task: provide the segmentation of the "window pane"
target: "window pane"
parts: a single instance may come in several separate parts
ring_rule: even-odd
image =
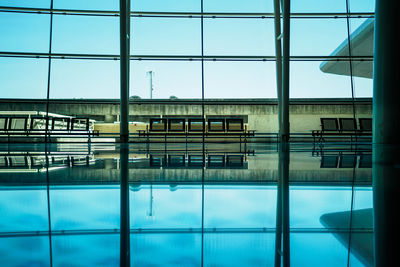
[[[275,73],[276,67],[274,61],[260,62],[226,62],[219,61],[215,62],[205,62],[205,98],[276,98],[276,82]]]
[[[318,61],[292,61],[290,64],[290,98],[340,98],[351,97],[351,87],[350,78],[347,73],[349,70],[349,63],[345,62],[327,61],[327,63]],[[332,64],[330,68],[324,66],[329,63]],[[348,69],[343,69],[344,65]],[[340,66],[336,65],[340,63]]]
[[[58,53],[77,53],[100,54],[119,54],[119,19],[115,17],[76,16],[71,16],[55,15],[53,22],[53,52]]]
[[[1,91],[0,96],[2,98],[46,98],[47,92],[48,63],[48,59],[6,58],[0,58],[0,80],[1,82],[0,87]]]
[[[119,72],[119,61],[85,60],[53,60],[52,63],[50,98],[119,98],[120,93]]]
[[[264,1],[266,0],[245,0],[247,1],[239,0],[204,0],[204,12],[236,12],[243,13],[247,12],[256,13],[260,13],[273,12],[273,0]]]
[[[185,18],[133,18],[131,21],[132,25],[131,26],[131,55],[201,55],[200,44],[200,19],[194,18],[189,19]]]
[[[291,12],[294,13],[310,13],[310,12],[314,13],[316,12],[320,13],[324,12],[325,13],[346,12],[346,0],[322,0],[324,1],[316,0],[292,0],[291,3]]]
[[[343,43],[343,41],[347,39],[347,24],[346,19],[303,19],[291,19],[291,35],[290,39],[291,45],[291,56],[327,56],[332,54],[337,47]]]
[[[119,10],[119,1],[117,0],[84,0],[86,1],[78,0],[54,0],[54,8],[59,9],[68,9],[89,10]]]
[[[4,6],[21,7],[25,7],[44,8],[50,8],[50,0],[34,0],[36,1],[28,0],[17,0],[19,1],[13,0],[0,0],[0,6]]]
[[[131,96],[138,96],[142,98],[150,98],[150,76],[149,71],[153,71],[152,77],[153,87],[152,98],[170,98],[174,96],[178,98],[201,98],[201,62],[197,61],[131,61],[131,73],[130,82],[131,86],[130,93]]]
[[[375,12],[375,0],[349,0],[350,10],[350,12]]]
[[[24,14],[14,13],[0,12],[0,51],[17,52],[48,52],[49,48],[49,40],[50,16],[42,14]]]
[[[204,19],[204,37],[205,55],[226,55],[249,56],[270,56],[275,54],[274,32],[273,19],[219,19]]]
[[[131,2],[131,7],[132,11],[151,11],[156,12],[154,11],[161,12],[200,12],[200,0],[136,0]]]

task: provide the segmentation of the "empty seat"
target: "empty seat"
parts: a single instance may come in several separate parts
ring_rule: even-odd
[[[360,130],[364,132],[371,132],[372,130],[372,119],[370,118],[359,118]]]
[[[243,131],[243,121],[242,119],[238,119],[234,118],[236,119],[226,119],[226,126],[228,131]]]
[[[168,127],[169,131],[185,131],[185,119],[169,119],[168,122]]]
[[[320,119],[321,123],[321,127],[322,131],[337,131],[339,130],[338,126],[338,122],[336,118],[322,118]]]
[[[208,130],[211,131],[224,131],[225,129],[225,120],[223,119],[208,119]]]
[[[167,120],[165,119],[150,119],[150,131],[166,131],[167,127]]]
[[[203,131],[204,125],[205,124],[204,119],[198,118],[194,118],[196,119],[189,119],[188,122],[188,130],[191,131]]]
[[[355,131],[357,130],[357,126],[356,121],[354,118],[339,118],[340,131]]]

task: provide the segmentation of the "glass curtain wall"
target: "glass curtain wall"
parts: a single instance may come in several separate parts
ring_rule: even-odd
[[[140,1],[131,1],[131,43],[130,96],[133,104],[138,99],[161,99],[178,100],[176,105],[160,105],[157,101],[144,112],[131,107],[130,122],[143,122],[150,127],[150,119],[185,119],[188,128],[189,119],[221,120],[217,124],[228,119],[240,119],[259,132],[277,132],[277,109],[273,109],[260,120],[254,110],[221,101],[216,105],[209,105],[211,99],[242,99],[261,100],[260,104],[267,103],[270,98],[276,104],[277,92],[274,29],[273,1],[254,0],[250,1],[203,0],[179,1]],[[64,0],[16,1],[1,0],[0,5],[0,60],[1,98],[3,102],[13,99],[27,99],[26,103],[8,107],[9,109],[57,113],[65,115],[89,117],[99,122],[119,122],[119,1],[68,1]],[[334,1],[299,0],[291,1],[290,66],[290,98],[347,98],[348,116],[359,118],[369,116],[366,107],[357,104],[357,98],[372,98],[372,53],[374,1],[348,0]],[[97,99],[110,99],[115,104],[107,116],[96,111]],[[311,125],[296,126],[296,111],[291,116],[292,133],[311,131]],[[83,109],[72,108],[74,101],[86,101]],[[310,121],[319,125],[319,116],[314,116]],[[189,98],[198,100],[188,105]],[[332,107],[331,118],[336,116]]]

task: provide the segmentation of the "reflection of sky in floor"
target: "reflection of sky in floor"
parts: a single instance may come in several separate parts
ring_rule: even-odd
[[[270,266],[273,262],[275,236],[274,232],[276,216],[276,186],[237,186],[207,185],[204,189],[204,263],[208,266]],[[199,266],[201,259],[202,189],[201,185],[181,185],[173,189],[168,185],[142,185],[139,190],[130,190],[130,204],[131,228],[136,230],[131,237],[132,262],[139,266],[167,265],[174,266]],[[72,187],[52,186],[50,192],[51,220],[52,230],[56,232],[52,239],[52,248],[53,258],[56,265],[67,265],[79,262],[81,266],[102,266],[119,265],[119,235],[113,231],[119,228],[119,186],[110,186]],[[324,229],[319,218],[326,213],[351,210],[351,187],[310,187],[292,186],[290,192],[291,254],[291,260],[294,266],[315,266],[323,264],[329,266],[346,266],[348,250],[330,232],[298,232],[297,228]],[[26,233],[27,236],[7,237],[0,237],[0,258],[10,266],[30,265],[35,263],[47,265],[49,257],[49,244],[46,235],[36,235],[34,231],[48,231],[46,188],[15,188],[2,188],[0,196],[0,211],[3,218],[0,222],[0,230],[3,235],[12,232]],[[355,206],[361,208],[372,207],[372,189],[363,187],[354,189]],[[73,232],[83,230],[90,232],[96,230],[106,232],[85,234]],[[352,267],[362,264],[352,256]],[[150,230],[157,230],[162,232],[145,232]]]
[[[277,201],[277,183],[272,181],[247,184],[232,182],[202,184],[198,182],[192,183],[133,183],[129,184],[131,241],[131,261],[133,266],[229,266],[274,266]],[[3,266],[50,266],[50,252],[53,266],[118,266],[120,254],[120,187],[119,183],[87,184],[50,184],[48,193],[45,183],[28,185],[23,183],[0,184],[0,260]],[[332,227],[321,219],[322,215],[343,214],[352,210],[352,197],[354,214],[359,210],[372,208],[372,189],[370,184],[366,183],[351,187],[350,183],[319,185],[290,183],[290,257],[292,266],[348,266],[364,266],[365,262],[353,251],[349,254],[348,243],[337,233],[349,230],[346,221]],[[319,158],[311,157],[307,158],[295,153],[291,157],[291,166],[319,166]],[[268,156],[257,156],[258,164],[267,161],[264,168],[277,167],[271,161],[276,155]],[[372,235],[372,228],[359,234],[353,225],[353,242],[357,244],[357,235]],[[50,250],[49,234],[49,221],[52,230]],[[156,172],[164,170],[152,168],[152,176]],[[244,170],[232,169],[230,174]],[[2,172],[1,179],[8,175]],[[52,171],[52,178],[58,174]],[[49,211],[47,193],[49,197]]]

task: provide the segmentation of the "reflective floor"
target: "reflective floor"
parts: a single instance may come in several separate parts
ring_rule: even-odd
[[[120,266],[120,261],[132,266],[279,266],[289,262],[293,266],[373,266],[373,250],[372,147],[367,145],[361,146],[328,145],[316,148],[309,144],[294,144],[283,150],[276,144],[268,145],[171,145],[156,144],[125,147],[117,145],[0,145],[0,266]]]

